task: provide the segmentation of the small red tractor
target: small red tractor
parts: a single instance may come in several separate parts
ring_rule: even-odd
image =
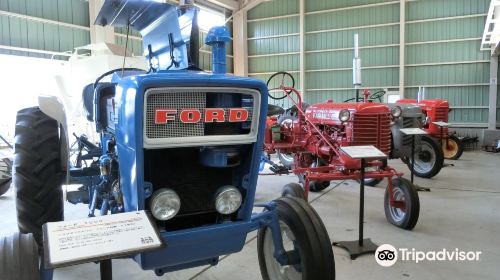
[[[423,128],[429,135],[439,140],[440,141],[445,159],[458,160],[463,152],[464,146],[461,140],[457,136],[452,133],[450,133],[447,127],[435,125],[435,122],[448,122],[448,114],[450,110],[449,104],[447,100],[439,99],[425,99],[421,100],[413,99],[402,99],[397,102],[397,104],[417,104],[422,110],[424,115]]]
[[[316,192],[325,189],[332,180],[362,180],[361,160],[351,158],[341,150],[341,146],[354,146],[373,145],[388,156],[391,150],[391,121],[401,115],[401,108],[397,107],[391,109],[385,104],[368,102],[356,103],[333,103],[332,101],[306,106],[302,103],[301,95],[295,88],[282,85],[278,87],[284,92],[284,97],[288,97],[294,104],[295,114],[286,120],[280,120],[275,116],[268,117],[265,133],[264,150],[269,154],[289,155],[294,157],[290,169],[302,179],[305,192],[299,184],[287,184],[283,190],[283,195],[300,196],[307,198],[309,190]],[[402,173],[387,165],[387,160],[373,159],[365,161],[364,179],[388,179],[388,185],[386,189],[384,203],[385,214],[388,221],[398,227],[410,230],[416,225],[419,214],[419,197],[415,186],[409,181],[401,177]],[[270,113],[282,111],[271,105]]]

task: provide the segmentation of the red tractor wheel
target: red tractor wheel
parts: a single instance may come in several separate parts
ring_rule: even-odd
[[[449,136],[448,140],[444,139],[442,141],[442,145],[444,157],[451,160],[456,160],[460,158],[463,152],[464,146],[463,148],[463,143],[454,135],[450,135],[452,136]]]
[[[393,180],[392,196],[396,203],[402,203],[399,207],[391,205],[389,190],[389,187],[386,188],[384,203],[384,207],[386,219],[392,224],[403,229],[410,230],[414,228],[417,223],[419,216],[420,206],[418,193],[414,185],[409,180],[402,178],[397,178]]]

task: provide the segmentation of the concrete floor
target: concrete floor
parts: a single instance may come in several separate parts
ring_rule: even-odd
[[[421,211],[418,223],[413,231],[401,230],[389,224],[385,218],[383,208],[384,181],[374,188],[368,187],[366,191],[365,218],[365,237],[370,237],[377,244],[389,243],[398,248],[412,248],[423,251],[449,249],[447,250],[483,251],[479,262],[424,261],[417,264],[413,262],[398,262],[390,268],[381,267],[376,263],[373,255],[365,255],[351,262],[347,251],[334,247],[335,262],[337,279],[497,279],[500,272],[500,168],[500,154],[490,154],[482,152],[466,152],[459,161],[448,161],[456,166],[444,168],[437,176],[430,180],[417,178],[416,183],[431,188],[432,192],[420,192]],[[337,182],[320,194],[312,194],[311,198],[313,206],[323,219],[332,241],[357,239],[358,200],[359,188],[355,182]],[[261,279],[257,258],[255,233],[248,235],[248,241],[242,252],[223,257],[217,266],[195,268],[168,274],[159,279]],[[262,176],[259,180],[256,201],[265,201],[278,197],[284,184],[297,181],[295,176]],[[8,193],[0,198],[0,212],[3,218],[0,222],[0,236],[12,233],[17,230],[12,188]],[[114,279],[156,279],[152,271],[142,271],[132,260],[113,260]],[[99,272],[98,265],[90,263],[55,270],[55,279],[98,279]],[[66,219],[86,217],[86,206],[66,204]],[[389,162],[397,169],[408,173],[408,169],[399,160]]]

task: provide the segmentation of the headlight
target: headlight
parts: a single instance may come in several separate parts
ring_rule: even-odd
[[[162,188],[154,193],[151,200],[150,206],[152,214],[156,219],[164,221],[173,218],[178,212],[180,208],[181,204],[180,198],[174,190],[166,188]]]
[[[346,109],[344,109],[339,112],[339,120],[343,122],[345,122],[349,120],[350,116],[350,111]]]
[[[239,190],[232,186],[222,186],[217,192],[215,202],[216,210],[220,213],[225,215],[234,213],[238,210],[241,205],[242,201],[242,196]]]
[[[391,109],[391,115],[396,118],[398,118],[402,115],[402,111],[401,107],[397,106],[396,106]]]

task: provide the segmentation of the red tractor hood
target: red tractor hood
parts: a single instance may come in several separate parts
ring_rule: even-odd
[[[327,102],[323,103],[314,104],[308,107],[305,113],[306,116],[311,122],[320,124],[333,125],[338,125],[342,122],[338,119],[340,111],[346,109],[350,111],[351,115],[358,113],[365,114],[377,114],[390,113],[390,109],[386,104],[376,103],[340,103]]]
[[[449,104],[447,100],[441,99],[426,99],[422,100],[418,103],[416,99],[402,99],[398,101],[395,103],[406,104],[417,104],[425,110],[429,108],[448,108]]]

